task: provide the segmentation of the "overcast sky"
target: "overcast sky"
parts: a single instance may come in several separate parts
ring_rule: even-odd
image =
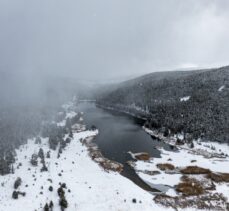
[[[22,73],[26,75],[56,75],[71,76],[84,79],[94,80],[144,74],[149,72],[181,68],[189,68],[219,66],[229,64],[229,0],[157,0],[47,0],[0,0],[0,71],[10,72],[11,74]]]

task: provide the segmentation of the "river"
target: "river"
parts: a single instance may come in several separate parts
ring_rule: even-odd
[[[160,141],[154,139],[150,136],[142,129],[142,125],[144,124],[143,120],[138,119],[118,112],[110,111],[96,107],[95,103],[83,102],[84,103],[79,103],[78,110],[84,112],[84,120],[87,126],[95,125],[99,130],[99,135],[97,136],[95,141],[100,149],[103,155],[107,158],[118,162],[124,164],[124,169],[121,174],[131,180],[137,185],[147,191],[156,192],[157,190],[151,187],[141,180],[135,172],[126,162],[132,160],[131,156],[126,152],[130,151],[134,153],[139,152],[145,152],[149,153],[153,157],[160,157],[160,151],[155,148],[159,146],[166,148],[165,149],[169,150],[169,146]]]

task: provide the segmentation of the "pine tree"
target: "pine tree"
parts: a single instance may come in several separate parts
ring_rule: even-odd
[[[61,206],[61,211],[63,211],[68,207],[68,203],[65,197],[64,196],[60,198],[59,202],[60,208]]]
[[[15,162],[15,158],[12,151],[11,150],[7,152],[5,156],[5,159],[6,161],[9,165],[14,163]]]
[[[57,191],[57,192],[59,196],[59,197],[63,197],[65,194],[65,192],[62,187],[59,187]]]
[[[73,138],[73,134],[71,129],[70,131],[69,136],[71,138]]]
[[[4,175],[10,173],[10,169],[11,171],[10,167],[5,159],[1,158],[0,161],[0,175]]]
[[[38,157],[40,157],[43,161],[44,157],[44,152],[42,148],[40,148],[38,153]]]
[[[48,169],[46,165],[45,164],[44,162],[43,165],[41,169],[41,172],[48,171]]]
[[[14,174],[14,167],[12,163],[11,168],[11,173]]]
[[[58,143],[58,138],[56,137],[50,137],[49,140],[49,145],[50,149],[55,150],[56,150]]]
[[[50,211],[54,210],[53,209],[53,205],[54,207],[52,199],[49,204]]]
[[[37,137],[35,141],[35,144],[41,144],[41,138],[39,137]]]
[[[67,118],[66,122],[65,127],[70,130],[72,125],[70,118]]]
[[[34,153],[34,155],[33,153],[30,161],[30,162],[33,166],[37,166],[38,164],[38,155]]]
[[[46,203],[44,207],[44,211],[49,211],[49,207],[47,203]]]
[[[21,185],[22,181],[20,177],[18,177],[15,182],[14,185],[15,190],[16,189]]]
[[[18,199],[18,191],[13,191],[12,196],[13,199]]]

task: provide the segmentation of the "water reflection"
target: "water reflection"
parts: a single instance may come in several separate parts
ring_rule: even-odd
[[[143,120],[138,119],[122,114],[118,112],[112,112],[99,108],[93,103],[80,103],[78,107],[79,111],[83,111],[85,123],[89,126],[94,125],[99,129],[99,134],[95,140],[104,156],[109,159],[114,160],[123,164],[124,168],[122,175],[130,179],[136,184],[142,188],[148,191],[157,191],[154,189],[150,188],[150,186],[143,182],[138,176],[133,169],[126,164],[127,161],[132,160],[131,156],[127,153],[128,151],[135,152],[146,152],[150,154],[150,156],[160,158],[160,151],[155,147],[163,147],[169,150],[169,146],[160,141],[153,139],[142,130]]]

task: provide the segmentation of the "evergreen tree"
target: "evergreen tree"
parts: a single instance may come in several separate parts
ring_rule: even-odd
[[[61,206],[61,211],[63,211],[68,207],[68,203],[65,197],[66,196],[64,196],[60,198],[59,202],[60,208]]]
[[[16,189],[21,185],[22,181],[20,177],[18,177],[15,182],[14,185],[15,190]]]
[[[9,165],[5,159],[1,158],[0,161],[0,174],[3,175],[10,173],[11,170]]]
[[[12,196],[13,199],[18,199],[18,192],[17,191],[13,191]]]
[[[56,137],[50,137],[49,140],[49,145],[50,149],[55,150],[56,150],[58,143],[58,138]]]
[[[72,125],[70,118],[67,118],[66,122],[65,127],[70,130]]]
[[[46,203],[44,207],[44,211],[49,211],[49,207],[47,203]]]
[[[12,150],[11,150],[7,152],[5,156],[5,159],[6,161],[9,165],[14,163],[15,162],[15,158]]]
[[[37,166],[38,164],[38,155],[34,153],[34,155],[33,153],[30,161],[30,162],[33,166]]]
[[[73,138],[73,134],[71,129],[70,131],[69,136],[71,138]]]
[[[41,144],[41,138],[39,137],[38,136],[35,140],[35,144]]]
[[[49,204],[50,211],[54,210],[53,209],[53,205],[54,207],[52,199]]]
[[[43,163],[43,165],[41,169],[41,172],[48,171],[48,169],[45,163]]]
[[[40,157],[43,161],[44,157],[44,152],[42,148],[40,148],[38,153],[38,157]]]

